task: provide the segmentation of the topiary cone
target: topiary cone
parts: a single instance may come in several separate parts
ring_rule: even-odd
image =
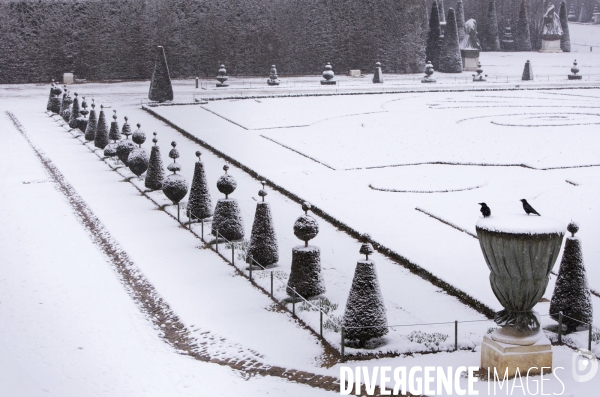
[[[356,266],[351,288],[348,297],[342,323],[345,329],[345,335],[347,339],[357,341],[358,347],[364,347],[368,341],[375,338],[379,338],[388,333],[387,323],[386,310],[381,292],[374,260],[368,260],[367,252],[372,253],[373,251],[367,236],[362,246],[360,252],[367,255],[367,259],[358,261]]]
[[[581,241],[575,235],[579,228],[573,221],[568,225],[568,231],[572,233],[572,236],[566,238],[563,255],[550,305],[550,311],[551,317],[557,321],[559,320],[559,312],[563,312],[563,322],[567,327],[568,331],[575,331],[578,326],[586,326],[578,321],[585,323],[592,323],[593,317],[592,301],[583,259],[581,245]]]
[[[148,168],[145,179],[145,187],[151,190],[161,190],[163,185],[164,177],[164,172],[162,160],[160,152],[160,148],[157,144],[156,132],[153,133],[154,137],[153,140],[154,146],[152,146],[149,162]]]
[[[171,81],[165,54],[163,46],[158,46],[157,48],[155,64],[150,86],[148,98],[152,101],[164,102],[165,101],[173,100],[173,93]]]
[[[106,118],[104,112],[102,104],[101,109],[99,114],[97,127],[95,132],[94,141],[95,146],[100,149],[104,149],[108,145],[109,141],[108,136],[108,127],[106,122]]]
[[[74,95],[75,97],[73,100],[70,114],[69,115],[69,127],[72,129],[78,128],[78,119],[80,116],[80,109],[78,95],[75,91]]]
[[[85,140],[88,141],[94,141],[96,133],[98,121],[95,109],[95,104],[93,98],[92,101],[92,106],[91,104],[92,109],[90,113],[86,129],[84,135]]]
[[[259,192],[259,196],[262,197],[262,201],[257,204],[248,250],[248,256],[252,256],[254,260],[264,267],[275,265],[279,261],[278,250],[278,245],[270,209],[269,203],[264,201],[264,198],[267,194],[264,188],[266,183],[262,181],[263,187]]]
[[[430,61],[435,70],[439,68],[439,58],[440,48],[439,41],[441,34],[440,22],[437,2],[435,0],[432,5],[429,22],[429,30],[427,38],[426,47],[426,61]]]
[[[199,159],[195,164],[194,172],[187,209],[188,211],[188,217],[192,219],[205,219],[213,215],[211,196],[208,187],[203,163],[200,158],[201,153],[197,150],[196,155]]]
[[[446,20],[447,22],[442,43],[442,47],[440,51],[439,66],[439,71],[447,73],[462,73],[462,59],[460,51],[458,33],[456,22],[455,13],[453,8],[449,8],[448,15]]]

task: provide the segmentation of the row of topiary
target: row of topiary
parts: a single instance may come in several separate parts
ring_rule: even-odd
[[[178,205],[188,192],[188,184],[184,177],[178,173],[182,168],[176,161],[180,156],[174,141],[168,156],[174,160],[166,168],[173,173],[165,178],[156,132],[153,138],[154,145],[149,156],[141,146],[146,141],[146,136],[137,123],[137,130],[132,133],[127,116],[120,132],[115,109],[109,129],[102,105],[97,116],[94,102],[89,113],[84,97],[80,108],[77,93],[73,100],[68,90],[52,83],[47,110],[60,115],[72,129],[80,129],[85,139],[103,152],[106,159],[115,157],[139,177],[146,173],[144,184],[150,191],[161,190],[174,205]],[[363,347],[368,341],[388,333],[386,312],[379,285],[374,261],[367,258],[374,251],[366,234],[359,253],[366,255],[366,260],[358,261],[342,322],[347,341]],[[236,190],[237,183],[234,177],[228,173],[229,166],[223,166],[225,172],[217,181],[217,188],[225,197],[218,200],[213,213],[211,196],[208,187],[204,165],[200,158],[201,154],[198,150],[187,207],[187,215],[191,222],[208,220],[212,215],[211,234],[217,238],[223,238],[231,242],[239,241],[244,238],[244,223],[237,200],[228,196]],[[310,203],[303,203],[302,208],[305,212],[294,224],[294,235],[306,243],[292,248],[292,263],[286,291],[294,301],[299,296],[308,299],[318,298],[327,291],[321,271],[320,248],[307,243],[319,233],[318,221],[307,212],[311,209]],[[267,195],[264,180],[258,194],[263,200],[257,204],[247,255],[250,267],[256,263],[265,268],[276,266],[279,260],[278,245],[269,203],[264,200]]]

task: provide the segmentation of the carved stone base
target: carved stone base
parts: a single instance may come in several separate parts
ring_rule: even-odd
[[[478,67],[479,61],[479,57],[477,56],[476,58],[464,57],[463,60],[463,70],[466,71],[475,71]]]
[[[229,85],[230,84],[222,83],[218,83],[217,82],[216,87],[228,87]]]
[[[421,79],[421,82],[424,83],[436,83],[436,79],[432,77],[425,77]]]
[[[321,80],[321,85],[336,85],[336,81],[334,80]]]
[[[275,86],[280,84],[278,80],[272,80],[268,79],[267,82],[267,84],[271,86]]]
[[[502,379],[507,369],[509,378],[514,377],[518,368],[521,376],[525,376],[529,370],[529,375],[540,375],[544,366],[544,374],[552,372],[552,355],[551,344],[547,337],[543,336],[533,345],[523,346],[508,344],[495,341],[489,335],[484,336],[481,348],[481,367],[485,372],[489,368],[493,377],[495,367],[498,376]]]
[[[563,52],[560,47],[560,39],[558,40],[542,40],[542,48],[538,51],[541,53],[561,53]]]
[[[582,79],[582,75],[568,75],[568,79],[571,80],[580,80]]]

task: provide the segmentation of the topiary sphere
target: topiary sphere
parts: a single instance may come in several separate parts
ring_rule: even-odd
[[[302,205],[302,210],[306,213],[312,208],[311,204],[308,202],[304,202]]]
[[[128,167],[133,173],[139,177],[141,175],[148,169],[149,163],[149,158],[147,154],[144,149],[140,148],[135,148],[130,154],[128,158]]]
[[[164,180],[162,189],[166,197],[170,199],[174,204],[178,204],[186,195],[188,190],[187,182],[185,180],[182,175],[176,174],[171,174]]]
[[[174,163],[170,163],[167,167],[168,170],[174,173],[175,173],[181,170],[181,165],[175,162]]]
[[[308,245],[308,241],[316,237],[319,231],[319,226],[317,221],[311,216],[306,214],[299,217],[296,221],[294,225],[294,235],[301,240],[305,241]]]
[[[112,157],[116,155],[117,155],[116,146],[115,144],[109,144],[105,147],[104,152],[104,156],[108,157]]]
[[[169,153],[168,156],[173,159],[176,159],[180,157],[178,150],[176,149],[176,145],[177,145],[175,141],[174,140],[171,144],[172,148]]]
[[[141,125],[138,123],[137,125],[138,129],[133,133],[132,138],[133,142],[139,145],[143,144],[144,143],[146,139],[146,135],[145,134],[140,128]]]
[[[131,141],[127,140],[122,140],[117,144],[116,149],[116,153],[119,159],[120,160],[126,165],[127,165],[127,163],[130,152],[136,148],[135,144]]]
[[[578,224],[576,222],[572,221],[568,224],[567,230],[573,235],[571,236],[573,236],[578,232],[579,228]]]
[[[219,191],[227,196],[233,192],[236,188],[237,184],[236,180],[232,176],[228,174],[224,174],[218,179],[217,183],[217,187]]]

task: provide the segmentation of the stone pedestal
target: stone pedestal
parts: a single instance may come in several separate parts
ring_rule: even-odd
[[[592,19],[593,24],[600,24],[600,13],[594,13]]]
[[[504,343],[493,340],[489,335],[484,336],[481,348],[481,366],[484,371],[490,369],[490,373],[493,378],[494,368],[502,380],[508,367],[508,377],[514,377],[518,368],[521,376],[525,376],[529,370],[529,375],[539,375],[544,367],[544,374],[552,372],[552,355],[551,344],[547,337],[543,336],[532,345],[523,346]]]
[[[361,71],[359,70],[349,70],[349,76],[352,77],[360,77],[361,75]]]
[[[558,40],[542,40],[542,48],[538,51],[541,53],[559,53],[563,52],[560,47],[560,39]]]
[[[74,77],[73,73],[64,73],[63,76],[63,83],[66,84],[73,84],[74,82]]]
[[[463,66],[463,71],[476,71],[478,67],[479,63],[479,57],[480,51],[476,49],[461,49],[461,54]]]

